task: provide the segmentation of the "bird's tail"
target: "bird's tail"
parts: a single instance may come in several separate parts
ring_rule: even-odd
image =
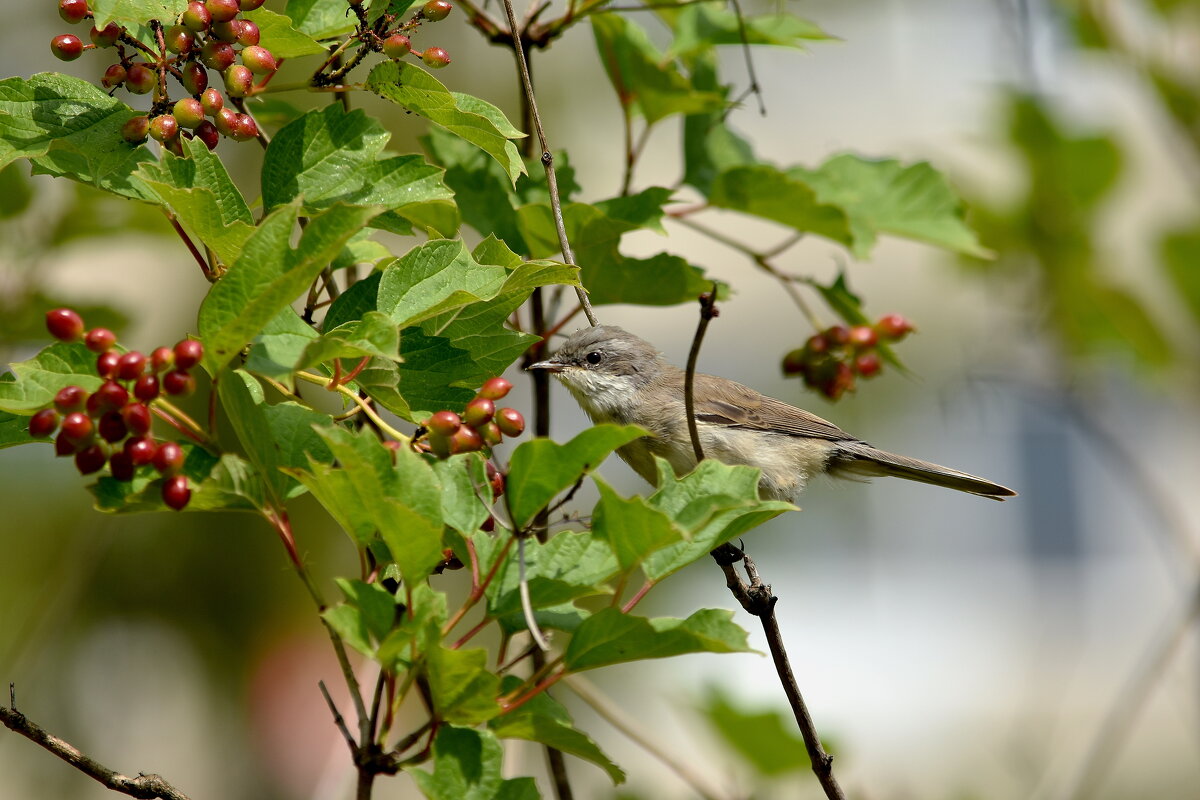
[[[881,476],[891,476],[948,488],[1000,501],[1018,495],[1015,491],[977,476],[935,464],[879,450],[861,442],[842,442],[834,453],[829,466],[830,473],[837,475],[870,477]]]

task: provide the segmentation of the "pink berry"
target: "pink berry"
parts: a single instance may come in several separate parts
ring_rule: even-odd
[[[147,65],[139,62],[132,65],[127,69],[126,88],[136,94],[145,94],[151,91],[157,83],[157,77],[154,71]]]
[[[179,133],[180,127],[175,117],[171,114],[163,114],[154,118],[150,121],[149,132],[151,137],[161,142],[165,142],[175,139]]]
[[[115,344],[116,338],[115,334],[111,331],[105,328],[93,328],[86,333],[84,337],[84,342],[87,348],[93,352],[100,353],[107,351]]]
[[[450,438],[450,449],[452,453],[461,453],[478,451],[483,448],[484,444],[482,438],[476,430],[468,426],[461,426]]]
[[[238,29],[236,43],[244,47],[247,47],[259,44],[261,37],[261,32],[259,26],[251,20],[241,20]]]
[[[451,3],[446,0],[429,0],[424,5],[422,9],[422,14],[427,20],[435,22],[445,19],[449,14],[453,7]]]
[[[101,85],[108,89],[116,88],[124,83],[127,75],[126,70],[121,64],[113,64],[106,69],[101,79]]]
[[[386,56],[393,59],[399,59],[411,52],[411,44],[410,39],[406,35],[397,33],[385,39],[382,45],[383,50]]]
[[[198,138],[207,146],[210,151],[216,148],[219,141],[219,132],[216,127],[212,122],[205,120],[195,127],[194,135]]]
[[[275,72],[278,67],[277,62],[273,54],[267,49],[257,45],[253,45],[244,48],[241,52],[242,63],[252,72],[256,74],[269,74]]]
[[[256,10],[264,4],[265,0],[239,0],[239,7],[241,11],[249,11]]]
[[[180,126],[189,129],[195,129],[204,119],[204,111],[200,101],[188,96],[177,101],[172,110],[172,114]]]
[[[223,73],[224,85],[229,96],[239,98],[247,96],[252,90],[254,78],[251,69],[244,65],[235,64],[228,67]]]
[[[894,341],[898,341],[915,329],[907,319],[899,314],[889,314],[880,318],[876,323],[875,327],[879,334],[885,338]]]
[[[880,372],[882,365],[880,357],[877,351],[873,350],[866,350],[857,355],[855,359],[854,366],[855,371],[860,375],[864,377],[872,377]]]
[[[207,31],[212,22],[212,16],[203,2],[194,1],[189,3],[181,17],[182,24],[194,32],[202,32]]]
[[[182,84],[188,93],[194,95],[200,94],[206,90],[208,86],[208,73],[204,66],[195,62],[190,62],[181,68]]]
[[[151,352],[151,365],[154,372],[160,372],[170,368],[174,365],[174,353],[170,348],[164,347],[159,347]]]
[[[878,340],[878,335],[875,329],[869,326],[862,325],[852,327],[849,333],[849,344],[857,349],[869,348],[876,345]]]
[[[233,125],[232,136],[236,141],[246,141],[254,138],[258,136],[258,129],[257,124],[253,118],[248,114],[243,113],[236,115]]]

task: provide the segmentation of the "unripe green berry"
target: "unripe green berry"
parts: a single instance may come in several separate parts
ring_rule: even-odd
[[[213,120],[216,128],[221,134],[229,137],[233,136],[239,114],[231,108],[221,108],[216,113]]]
[[[223,108],[223,97],[217,89],[213,88],[208,88],[201,93],[200,101],[203,111],[206,116],[215,117],[219,111]]]
[[[224,70],[223,77],[226,91],[231,97],[240,98],[249,94],[253,85],[253,75],[250,69],[244,65],[233,65]]]
[[[403,34],[396,33],[385,39],[382,45],[384,54],[390,58],[395,59],[401,58],[411,52],[411,43],[409,37]]]
[[[277,70],[277,62],[273,54],[265,48],[255,45],[244,48],[241,52],[241,59],[243,64],[256,74],[270,74]]]
[[[203,2],[194,1],[190,2],[181,17],[182,24],[191,30],[197,32],[203,32],[208,30],[212,23],[212,16]]]
[[[182,25],[175,25],[168,29],[164,35],[164,42],[168,50],[173,53],[180,54],[185,54],[191,51],[194,47],[196,43],[196,38],[194,33],[189,29]]]
[[[172,114],[164,114],[156,117],[150,121],[149,132],[151,137],[161,142],[170,141],[178,136],[180,127],[178,122]]]
[[[195,129],[204,119],[204,110],[199,100],[189,97],[181,99],[175,103],[172,112],[179,125],[188,129]]]

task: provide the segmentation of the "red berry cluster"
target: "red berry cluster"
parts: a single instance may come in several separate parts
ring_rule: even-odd
[[[873,326],[860,325],[849,328],[842,326],[833,326],[810,337],[804,346],[788,353],[783,360],[782,367],[785,375],[802,375],[806,385],[835,400],[847,391],[853,391],[857,377],[871,378],[882,370],[882,361],[877,347],[880,342],[898,342],[914,329],[910,322],[898,313],[882,316]]]
[[[80,474],[92,474],[107,465],[114,480],[131,481],[137,468],[151,465],[166,478],[162,488],[163,503],[178,511],[186,506],[192,497],[186,476],[180,474],[184,459],[183,449],[173,441],[157,442],[150,431],[152,418],[149,404],[163,392],[169,395],[186,395],[195,390],[195,380],[190,371],[203,358],[203,347],[199,341],[184,339],[171,348],[159,347],[148,356],[136,351],[121,353],[114,349],[117,337],[104,327],[86,330],[81,316],[71,309],[61,308],[48,311],[45,324],[53,337],[66,342],[82,341],[89,350],[97,353],[96,372],[105,381],[91,395],[78,385],[65,386],[56,395],[51,406],[36,412],[30,420],[29,431],[34,438],[54,438],[57,456],[73,455]]]
[[[260,29],[252,20],[238,18],[241,12],[259,8],[266,0],[192,0],[177,20],[169,22],[148,21],[159,42],[159,49],[148,48],[115,23],[91,30],[91,44],[84,45],[79,37],[66,33],[51,39],[51,52],[62,61],[76,60],[85,49],[115,48],[119,62],[106,68],[100,83],[111,91],[122,85],[133,94],[155,93],[150,115],[133,117],[123,126],[122,135],[128,143],[139,144],[150,136],[179,153],[179,138],[199,137],[210,149],[215,148],[221,135],[240,141],[256,138],[259,128],[251,116],[225,107],[222,93],[209,86],[209,68],[222,74],[226,95],[237,99],[254,93],[256,76],[270,77],[277,69],[277,60],[269,50],[259,45]],[[60,17],[73,25],[93,16],[86,0],[59,0]],[[172,104],[165,81],[169,74],[191,95]]]
[[[445,410],[434,413],[423,425],[427,432],[426,441],[429,450],[439,457],[444,458],[452,454],[479,451],[499,444],[505,436],[518,436],[524,431],[525,423],[522,413],[512,408],[496,408],[496,401],[506,397],[513,385],[503,377],[493,377],[485,382],[476,397],[467,404],[461,416],[453,411]]]
[[[413,51],[410,38],[410,34],[424,23],[441,21],[447,18],[453,8],[452,4],[446,0],[427,0],[411,19],[397,25],[394,17],[384,16],[381,28],[371,29],[369,40],[389,58],[398,59],[410,54],[421,59],[426,66],[437,70],[450,64],[451,58],[445,49],[440,47],[430,47],[422,51]],[[361,11],[362,0],[351,0],[351,4],[360,15],[360,21],[365,28],[365,13]]]

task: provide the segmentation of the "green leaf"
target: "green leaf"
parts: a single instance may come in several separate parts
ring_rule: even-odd
[[[430,800],[537,800],[539,796],[534,780],[530,777],[507,780],[502,777],[503,751],[499,742],[491,732],[443,724],[438,730],[433,749],[434,771],[430,773],[412,768],[408,769],[421,792]]]
[[[736,707],[727,695],[715,688],[710,688],[700,710],[727,745],[741,756],[762,776],[775,777],[810,768],[810,762],[803,738],[797,734],[795,722],[774,710],[751,712]]]
[[[689,57],[718,45],[740,45],[744,42],[749,44],[770,45],[803,49],[804,41],[822,41],[835,39],[810,21],[793,14],[771,14],[744,18],[744,39],[736,15],[719,2],[682,5],[676,10],[668,7],[656,9],[673,27],[676,35],[668,53],[674,57]]]
[[[580,671],[625,662],[700,652],[752,652],[748,645],[746,632],[732,621],[732,611],[725,609],[700,609],[686,619],[668,618],[646,618],[625,614],[614,608],[605,608],[585,620],[573,636],[564,655],[564,666],[570,671]]]
[[[68,385],[78,385],[90,392],[95,390],[102,382],[96,373],[96,355],[79,343],[70,344],[58,342],[48,346],[31,359],[9,365],[14,378],[0,381],[0,411],[32,413],[50,404],[58,391]]]
[[[531,522],[534,516],[558,494],[595,468],[615,449],[645,435],[646,431],[636,426],[605,425],[595,426],[584,431],[565,444],[559,444],[548,439],[537,439],[521,444],[512,455],[505,493],[511,518],[518,528],[523,528]]]
[[[467,379],[477,377],[478,367],[467,352],[457,348],[448,339],[426,336],[420,328],[412,327],[401,331],[400,364],[374,358],[355,380],[356,384],[389,411],[411,422],[422,422],[431,413],[442,408],[461,408],[476,394],[472,389],[462,388],[457,384],[479,382]]]
[[[0,411],[0,449],[35,442],[48,442],[48,439],[36,439],[31,436],[28,429],[30,417],[25,415],[20,415],[5,411]],[[0,379],[0,386],[5,382]]]
[[[507,172],[485,152],[455,135],[439,127],[431,127],[428,134],[420,139],[431,160],[445,169],[444,182],[455,194],[455,203],[465,222],[482,234],[497,236],[518,252],[529,254],[518,229],[515,207],[516,196]],[[523,177],[518,183],[524,183],[527,178]]]
[[[488,670],[489,652],[483,648],[453,650],[437,644],[426,653],[426,673],[435,715],[451,724],[475,725],[497,716],[501,710],[497,700],[500,682],[498,676]]]
[[[691,114],[722,110],[726,104],[722,93],[697,89],[671,59],[666,58],[655,48],[642,28],[617,14],[591,15],[591,22],[599,54],[622,106],[635,109],[645,117],[647,125],[651,125],[672,114]]]
[[[489,729],[497,736],[503,739],[518,739],[537,742],[594,763],[606,772],[615,785],[625,782],[626,774],[588,736],[574,727],[572,719],[564,706],[543,692],[529,701],[516,710],[491,720],[488,724]]]
[[[308,343],[295,364],[294,369],[303,369],[338,358],[351,358],[376,357],[392,360],[399,360],[399,334],[394,324],[382,313],[368,312],[362,319],[348,322],[322,335]],[[348,370],[350,365],[342,365]]]
[[[187,0],[90,0],[89,7],[93,13],[95,26],[103,28],[110,22],[115,22],[122,26],[132,26],[143,25],[154,19],[162,21],[166,27],[172,25],[177,17],[184,11],[187,5]]]
[[[323,616],[333,624],[339,635],[356,649],[368,656],[373,656],[379,644],[385,640],[396,623],[397,599],[379,584],[340,578],[334,578],[346,598],[346,602],[327,610]]]
[[[658,509],[651,506],[641,497],[623,498],[597,476],[592,477],[600,492],[600,500],[593,513],[593,531],[608,541],[623,571],[628,571],[639,565],[650,554],[668,545],[680,542],[688,537],[687,532],[681,530],[674,525],[671,518]]]
[[[139,114],[86,81],[56,73],[41,73],[25,79],[15,77],[0,81],[0,168],[21,157],[32,160],[35,174],[47,174],[70,178],[125,197],[148,200],[144,191],[131,176],[141,162],[153,160],[153,156],[146,147],[130,145],[122,138],[121,129],[125,121]]]
[[[642,564],[644,572],[651,581],[658,582],[679,569],[707,556],[712,550],[786,511],[797,509],[787,502],[760,500],[758,496],[759,471],[745,466],[730,466],[713,459],[705,459],[690,473],[680,478],[676,477],[668,463],[658,459],[658,490],[647,500],[648,504],[664,513],[678,526],[690,534],[690,540],[667,546],[646,557]]]
[[[339,2],[328,0],[288,0],[285,11],[287,16],[298,30],[316,39],[327,39],[350,33],[356,28],[357,20],[349,11],[348,6]]]
[[[294,27],[290,18],[264,8],[259,8],[255,10],[242,12],[241,17],[257,24],[260,31],[260,46],[267,48],[278,59],[292,58],[325,53],[325,48],[310,36]]]
[[[730,168],[755,164],[757,160],[749,143],[726,125],[726,114],[722,112],[686,115],[683,122],[684,181],[707,196],[717,175]],[[696,87],[723,92],[727,97],[728,88],[719,83],[716,58],[712,53],[697,56],[693,61],[693,79]]]
[[[33,192],[30,180],[15,163],[11,163],[0,169],[0,219],[9,219],[18,216],[27,210],[33,198]]]
[[[380,18],[386,14],[390,14],[394,17],[402,16],[412,6],[416,4],[417,0],[371,0],[367,15],[368,21],[373,24]]]
[[[407,62],[388,61],[374,66],[365,83],[369,90],[444,128],[488,153],[502,166],[512,183],[527,170],[512,139],[523,138],[498,109],[482,100],[451,92],[429,73]]]
[[[542,544],[533,539],[527,539],[525,545],[525,576],[531,608],[546,609],[558,607],[580,598],[612,593],[604,583],[617,574],[619,567],[612,549],[606,541],[588,531],[580,533],[563,531]],[[503,627],[512,632],[525,629],[526,625],[521,615],[520,584],[520,568],[515,549],[509,549],[506,561],[496,569],[495,577],[487,589],[488,615],[500,619]],[[489,571],[503,545],[503,541],[480,534],[475,537],[477,556]]]
[[[280,382],[290,389],[294,387],[293,367],[299,363],[307,346],[319,335],[313,328],[302,320],[294,309],[289,306],[283,309],[262,328],[262,332],[255,338],[243,366],[246,371]]]
[[[709,195],[709,203],[714,206],[742,212],[780,223],[803,233],[814,233],[850,247],[854,242],[846,212],[837,206],[822,202],[814,189],[802,179],[768,165],[760,164],[749,166],[736,166],[722,172],[713,180]]]
[[[265,506],[265,490],[256,468],[238,456],[227,453],[218,457],[189,442],[180,442],[186,457],[181,473],[189,479],[192,496],[184,511],[241,511],[256,512]],[[138,469],[132,482],[117,481],[110,476],[102,476],[87,489],[93,494],[96,510],[113,513],[136,513],[168,511],[160,496],[165,481],[152,467],[146,466]]]
[[[846,212],[853,241],[852,252],[861,259],[869,255],[879,234],[886,233],[930,244],[961,253],[981,257],[990,255],[965,223],[963,206],[942,175],[925,161],[905,166],[895,159],[873,160],[843,153],[828,160],[815,170],[793,168],[787,173],[792,177],[803,181],[814,190],[819,203],[841,207]]]
[[[1161,246],[1162,260],[1167,274],[1173,284],[1178,295],[1184,302],[1196,320],[1200,320],[1200,226],[1191,229],[1176,231],[1164,237]]]
[[[254,231],[254,221],[246,201],[228,174],[222,161],[197,138],[181,142],[187,157],[181,158],[165,151],[161,161],[149,161],[142,164],[136,176],[160,203],[170,209],[197,240],[212,248],[224,264],[231,264],[236,261],[246,241]]]
[[[357,109],[348,113],[338,104],[330,104],[319,110],[310,111],[281,129],[273,138],[265,156],[261,176],[264,205],[268,210],[298,199],[304,212],[326,208],[336,203],[360,206],[381,205],[403,216],[406,212],[426,203],[449,203],[454,194],[441,182],[442,170],[429,164],[419,154],[379,158],[391,135],[380,122]]]
[[[226,275],[210,291],[201,306],[199,317],[200,335],[206,346],[206,362],[214,373],[230,361],[263,326],[304,291],[350,238],[377,213],[377,209],[337,205],[310,218],[295,250],[288,245],[299,214],[298,206],[293,204],[278,209],[266,217],[246,242],[240,257]]]
[[[413,325],[446,311],[497,296],[509,275],[503,267],[482,265],[472,258],[461,240],[435,240],[419,246],[383,268],[376,307],[400,327]]]
[[[484,457],[478,453],[464,453],[434,462],[433,467],[441,487],[442,515],[445,523],[466,536],[474,534],[489,516],[489,510],[479,498],[492,502],[491,487],[488,480]]]

